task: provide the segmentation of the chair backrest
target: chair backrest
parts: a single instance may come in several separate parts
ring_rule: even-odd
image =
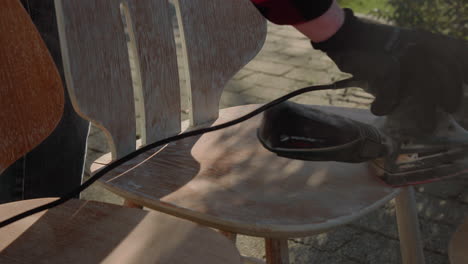
[[[136,125],[135,119],[134,90],[129,62],[129,50],[136,65],[133,77],[141,83],[141,87],[135,87],[135,93],[141,93],[142,99],[136,107],[142,110],[142,135],[144,144],[179,133],[181,129],[180,111],[181,101],[176,47],[172,22],[171,7],[167,0],[129,0],[125,1],[107,0],[56,0],[56,5],[67,86],[70,90],[72,101],[78,113],[104,130],[110,140],[113,158],[117,158],[134,150]],[[217,118],[221,93],[227,81],[256,55],[263,45],[266,35],[266,22],[248,0],[174,0],[182,43],[184,71],[180,74],[186,75],[188,93],[192,124],[204,123]],[[130,43],[128,47],[125,32],[125,24]]]
[[[54,129],[60,120],[64,107],[63,89],[59,75],[52,58],[29,16],[18,0],[0,0],[0,7],[0,174],[12,163],[35,147],[47,137]]]

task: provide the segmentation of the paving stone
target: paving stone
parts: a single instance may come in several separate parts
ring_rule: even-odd
[[[328,73],[333,75],[338,74],[340,73],[336,66],[335,67],[334,63],[328,60],[320,59],[316,59],[312,57],[308,60],[308,63],[304,65],[304,67],[316,70],[328,70]]]
[[[356,101],[352,100],[352,99],[347,98],[345,99],[332,100],[332,105],[337,106],[354,108],[368,109],[369,104]]]
[[[265,45],[278,46],[282,46],[287,44],[286,39],[285,37],[277,35],[271,34],[267,34],[265,42]]]
[[[237,238],[236,245],[240,252],[243,256],[252,257],[265,260],[265,254],[264,239],[262,238],[247,236],[242,235],[238,235]]]
[[[363,106],[361,105],[350,101],[337,99],[332,98],[330,101],[330,105],[338,107],[342,107],[359,108],[363,108]]]
[[[283,63],[288,64],[287,62],[291,57],[287,55],[269,51],[267,50],[262,50],[257,56],[255,59],[259,59],[265,61],[269,61]]]
[[[289,245],[290,251],[290,263],[293,264],[325,263],[330,264],[357,264],[361,263],[349,259],[345,256],[339,255],[335,253],[326,252],[322,251],[300,244],[295,243],[290,241]]]
[[[468,205],[459,202],[455,199],[443,199],[421,193],[416,193],[416,199],[419,217],[423,219],[429,219],[443,223],[448,224],[456,225],[462,222],[465,217],[468,216]]]
[[[314,105],[330,105],[330,101],[329,98],[320,96],[321,95],[312,95],[304,94],[293,98],[291,101],[303,104]]]
[[[314,60],[312,56],[308,56],[296,57],[283,54],[279,54],[285,58],[281,61],[281,63],[290,65],[306,70],[314,71],[318,71],[323,70],[319,67],[313,68],[315,67],[308,65],[310,64],[312,60]],[[264,59],[267,60],[267,58]],[[329,69],[324,69],[327,70]]]
[[[256,71],[265,73],[273,75],[282,75],[292,70],[294,66],[273,62],[264,61],[258,60],[254,60],[245,66],[246,69],[248,69],[252,71]]]
[[[95,161],[105,154],[104,152],[96,151],[91,149],[87,149],[85,164],[85,173],[89,175],[91,174],[91,166],[93,163]]]
[[[246,90],[240,93],[246,97],[253,97],[261,99],[262,103],[264,103],[280,97],[286,94],[289,91],[287,91],[283,89],[276,88],[278,89],[270,89],[266,87],[258,85],[254,87]]]
[[[388,264],[401,263],[401,257],[399,243],[397,240],[390,239],[375,234],[362,232],[354,236],[353,237],[352,241],[348,243],[336,252],[341,255],[345,256],[349,259],[358,260],[363,263],[374,264]]]
[[[232,80],[241,80],[246,77],[256,72],[254,72],[254,71],[246,69],[247,68],[243,68],[232,77]]]
[[[107,190],[101,186],[97,183],[96,183],[92,185],[87,189],[81,193],[80,198],[81,199],[95,201],[110,203],[121,205],[123,204],[124,199],[121,197]],[[86,181],[87,177],[85,177]]]
[[[295,48],[308,49],[312,50],[312,46],[309,40],[305,39],[295,39],[291,40],[283,41],[289,46]]]
[[[375,98],[374,96],[364,91],[363,89],[359,88],[348,88],[347,91],[346,95],[363,98],[368,98],[366,99],[373,100]]]
[[[282,96],[294,90],[307,86],[307,83],[297,82],[294,86],[294,88],[287,89],[281,88],[271,89],[271,88],[258,85],[244,91],[241,93],[247,96],[252,96],[257,98],[261,98],[264,102],[273,100]],[[328,105],[329,100],[325,95],[325,93],[306,93],[293,98],[291,101],[296,102],[307,104]]]
[[[328,90],[327,93],[330,97],[335,98],[344,98],[346,95],[346,89],[341,89],[337,90]]]
[[[281,27],[270,33],[272,34],[287,37],[289,41],[289,39],[307,39],[303,34],[295,30],[290,30],[293,28],[289,26],[281,26]]]
[[[325,60],[323,57],[314,55],[313,53],[310,54],[306,56],[294,57],[296,56],[291,56],[283,61],[284,64],[288,64],[307,69],[312,70],[324,71],[326,70],[330,75],[334,75],[340,73],[340,72],[334,63],[328,60]],[[287,56],[289,55],[284,55]]]
[[[250,82],[243,80],[231,80],[233,81],[228,82],[226,86],[224,87],[223,91],[227,91],[237,93],[239,93],[248,89],[252,88],[254,85]]]
[[[267,31],[270,36],[271,34],[276,32],[276,31],[284,29],[283,28],[283,26],[274,24],[269,21],[267,21]]]
[[[426,220],[422,219],[420,222],[421,235],[422,237],[424,248],[429,250],[433,252],[439,253],[447,256],[449,242],[452,236],[456,230],[456,225],[448,225],[437,222],[430,220]]]
[[[89,135],[87,136],[89,136],[93,135],[97,133],[101,133],[101,130],[95,126],[91,124],[90,127],[89,131]]]
[[[262,99],[257,97],[247,96],[245,94],[241,94],[228,91],[224,91],[221,97],[220,104],[220,108],[225,108],[239,105],[252,104],[261,103],[265,103],[265,100]]]
[[[346,96],[345,97],[344,99],[349,101],[352,102],[366,106],[370,105],[370,104],[373,100],[374,99],[360,97],[358,96],[354,96],[351,94]]]
[[[362,231],[366,231],[371,232],[378,233],[383,235],[394,239],[398,239],[398,233],[396,216],[394,208],[389,205],[380,208],[350,223],[350,226]]]
[[[418,191],[430,194],[436,196],[444,198],[456,197],[464,190],[468,189],[468,178],[456,178],[440,181],[419,185],[417,188]]]
[[[90,149],[100,152],[105,153],[110,152],[110,147],[108,146],[107,139],[105,135],[102,131],[98,131],[100,132],[95,133],[88,137],[87,147]]]
[[[288,47],[278,52],[281,54],[282,54],[298,58],[301,57],[308,57],[312,54],[311,53],[312,48],[306,48],[292,47]]]
[[[325,72],[321,71],[311,71],[310,69],[302,68],[296,68],[291,71],[284,76],[287,78],[303,81],[312,84],[324,84],[331,83],[331,76]]]
[[[330,90],[316,90],[318,91],[313,91],[305,93],[302,96],[320,97],[328,99],[331,97],[330,94]],[[308,86],[312,84],[309,83],[301,82],[299,82],[299,84],[303,83]],[[295,89],[291,89],[291,91],[293,90],[297,90]],[[299,87],[302,88],[304,87]]]
[[[360,232],[355,229],[345,226],[328,232],[309,237],[290,239],[296,243],[306,245],[318,250],[323,251],[335,252],[344,245],[353,240],[353,238]]]
[[[434,253],[432,252],[424,251],[425,260],[426,264],[449,264],[449,260],[447,255],[443,255]]]
[[[286,48],[286,44],[283,42],[277,42],[279,43],[272,42],[268,42],[263,45],[262,50],[264,52],[277,52],[285,48]]]
[[[460,195],[458,200],[463,203],[468,204],[468,190],[466,191],[461,194]]]
[[[297,85],[298,83],[296,80],[284,78],[278,76],[270,75],[262,73],[255,73],[243,79],[244,81],[249,82],[256,85],[260,85],[264,87],[269,87],[267,88],[273,90],[278,89],[283,89],[292,88],[303,87]]]

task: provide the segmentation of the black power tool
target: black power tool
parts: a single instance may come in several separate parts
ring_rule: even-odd
[[[368,162],[377,170],[377,175],[390,186],[402,186],[423,183],[468,173],[468,132],[464,129],[448,114],[441,110],[437,112],[435,117],[429,117],[417,111],[417,106],[410,100],[406,100],[390,115],[379,118],[377,123],[373,125],[366,124],[345,117],[324,112],[311,106],[288,102],[284,102],[264,112],[262,121],[258,130],[258,138],[264,147],[282,157],[311,161]],[[433,125],[427,126],[430,121]]]

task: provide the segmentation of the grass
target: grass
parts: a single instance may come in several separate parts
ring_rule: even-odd
[[[367,14],[371,14],[375,9],[384,10],[388,10],[390,9],[387,4],[387,0],[338,0],[339,3],[341,7],[345,7],[350,8],[356,13]]]

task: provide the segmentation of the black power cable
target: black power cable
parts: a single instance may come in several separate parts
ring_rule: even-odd
[[[307,87],[292,92],[263,105],[255,110],[239,118],[211,127],[199,129],[187,132],[161,140],[145,146],[119,159],[114,161],[96,173],[81,185],[62,197],[54,201],[18,214],[0,222],[0,228],[4,227],[15,222],[39,212],[58,206],[75,197],[107,173],[126,162],[145,152],[174,141],[222,129],[232,126],[247,120],[282,102],[301,94],[313,91],[345,88],[353,86],[357,82],[352,78],[336,82],[335,84],[311,86]]]

